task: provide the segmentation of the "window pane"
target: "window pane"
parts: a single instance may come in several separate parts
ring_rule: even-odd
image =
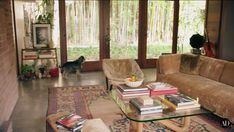
[[[83,55],[86,59],[90,61],[99,60],[99,18],[98,1],[94,0],[66,0],[66,20],[67,36],[68,60],[74,60],[78,58],[79,56]]]
[[[58,2],[60,1],[54,1],[54,18],[53,23],[54,21],[52,35],[54,47],[57,48],[57,58],[60,65],[61,56],[60,58],[60,32],[59,28],[60,30],[59,23],[59,9]]]
[[[111,4],[111,8],[110,29],[110,40],[111,38],[110,45],[110,54],[111,58],[132,58],[137,59],[138,51],[138,27],[139,5],[139,1],[137,0],[113,0]]]
[[[194,34],[200,33],[198,34],[203,35],[204,35],[204,30],[205,12],[205,8],[206,2],[205,0],[201,1],[202,0],[197,1],[191,0],[189,1],[180,1],[179,20],[178,39],[178,45],[177,49],[178,53],[183,53],[190,52],[190,48],[191,50],[192,48],[189,43],[190,37]]]
[[[174,2],[172,1],[161,1],[149,0],[148,3],[148,18],[147,37],[147,59],[154,58],[158,57],[161,53],[171,53],[172,49],[172,45],[173,25],[173,20]]]

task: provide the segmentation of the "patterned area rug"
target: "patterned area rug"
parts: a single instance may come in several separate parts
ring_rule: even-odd
[[[101,118],[109,127],[113,132],[124,132],[128,131],[129,127],[129,120],[125,117],[121,111],[112,99],[108,95],[105,90],[106,88],[103,86],[75,86],[73,87],[57,87],[49,88],[49,98],[48,103],[49,103],[47,115],[52,114],[59,112],[63,112],[67,111],[68,112],[77,114],[89,119],[92,118]],[[191,121],[190,126],[187,132],[218,132],[229,131],[220,127],[219,122],[216,121],[207,116],[203,115],[204,116],[195,116],[191,117]],[[150,122],[148,123],[144,123],[143,127],[145,132],[171,132],[171,130],[156,122]],[[172,120],[175,124],[180,125],[181,119],[176,119]],[[47,132],[53,131],[47,126]]]

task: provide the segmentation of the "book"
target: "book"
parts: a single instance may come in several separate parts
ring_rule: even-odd
[[[120,91],[118,92],[121,92],[121,94],[132,94],[145,93],[149,93],[149,90],[143,90],[137,91],[139,90],[133,91],[124,91],[120,88],[118,87],[116,88]]]
[[[138,100],[141,104],[146,105],[153,105],[153,101],[154,102],[152,98],[148,96],[142,96],[138,98]]]
[[[160,91],[156,91],[150,90],[150,95],[152,96],[157,95],[161,95],[172,94],[176,94],[177,92],[177,90],[170,90]]]
[[[158,100],[154,100],[152,105],[144,105],[139,102],[138,98],[132,98],[131,100],[130,98],[130,103],[134,105],[132,106],[134,106],[140,111],[155,110],[163,109],[162,108],[162,106],[160,101]]]
[[[155,91],[170,90],[177,90],[177,88],[167,83],[157,82],[153,83],[151,83],[147,85],[150,89]]]
[[[83,124],[80,125],[75,128],[76,129],[70,130],[66,128],[61,125],[57,125],[57,129],[60,130],[65,131],[69,131],[76,132],[77,130],[81,130],[83,128]]]
[[[83,123],[87,120],[78,115],[73,114],[69,114],[67,115],[66,115],[60,118],[56,121],[56,124],[61,126],[71,131],[75,131],[79,129],[81,129],[81,128],[83,124]]]
[[[177,106],[166,99],[164,99],[163,102],[165,104],[169,107],[174,110],[182,110],[191,109],[200,108],[200,104],[196,103],[195,103],[191,105],[187,105],[178,107]]]
[[[123,93],[118,89],[116,90],[117,92],[121,97],[121,98],[130,97],[130,98],[138,96],[144,96],[149,95],[149,91],[136,92],[128,93]]]
[[[165,95],[165,99],[166,99],[175,105],[179,107],[179,106],[192,105],[196,103],[197,103],[197,101],[183,94],[172,94],[168,95]]]
[[[119,84],[118,87],[121,91],[143,91],[141,90],[145,91],[143,90],[148,90],[148,87],[140,87],[142,86],[138,87],[130,87],[124,84]]]
[[[138,110],[139,114],[143,115],[148,114],[160,113],[163,112],[163,109],[157,109],[153,110],[149,110],[139,111]]]
[[[177,92],[177,88],[169,84],[160,82],[154,82],[156,83],[151,83],[146,86],[149,87],[150,91],[150,95],[152,96],[155,95],[159,95],[172,94],[176,94]]]

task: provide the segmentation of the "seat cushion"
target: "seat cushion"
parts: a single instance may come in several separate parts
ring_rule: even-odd
[[[144,75],[139,66],[136,62],[135,60],[131,59],[103,59],[103,63],[102,64],[103,70],[107,78],[113,80],[122,81],[128,77],[130,77],[132,75],[136,75],[139,80],[140,80],[144,79]]]
[[[229,62],[225,64],[223,72],[220,79],[220,82],[222,82],[229,85],[234,86],[234,62]]]
[[[174,73],[179,72],[181,59],[181,55],[179,54],[173,54],[171,55],[164,55],[160,56],[158,60],[159,61],[158,65],[159,63],[159,73],[164,74],[170,74]]]
[[[199,62],[199,57],[198,55],[188,54],[182,54],[181,56],[180,71],[180,72],[188,74],[193,74],[197,75],[199,72],[199,65],[198,67],[200,60]]]
[[[200,62],[199,75],[203,76],[216,81],[219,81],[223,71],[225,63],[227,63],[227,61],[216,59],[208,57],[201,56],[200,58]]]

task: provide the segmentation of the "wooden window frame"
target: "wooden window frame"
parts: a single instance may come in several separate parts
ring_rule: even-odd
[[[102,59],[106,58],[110,58],[110,43],[108,39],[110,36],[110,12],[111,0],[99,0],[99,36],[100,54],[99,52],[100,60],[98,61],[93,61],[85,62],[84,67],[85,67],[84,71],[91,71],[102,70]],[[138,57],[137,61],[141,68],[155,68],[157,59],[147,59],[146,55],[147,45],[147,19],[148,1],[146,0],[139,0],[139,22],[138,29],[139,27],[138,38]],[[63,64],[67,61],[67,57],[66,28],[66,21],[65,4],[65,0],[60,0],[59,2],[59,6],[60,28],[60,42],[61,64]],[[177,53],[177,41],[178,35],[179,7],[179,0],[174,0],[174,10],[173,15],[174,13],[173,22],[173,26],[172,47],[172,53]],[[207,13],[206,16],[207,18]]]

